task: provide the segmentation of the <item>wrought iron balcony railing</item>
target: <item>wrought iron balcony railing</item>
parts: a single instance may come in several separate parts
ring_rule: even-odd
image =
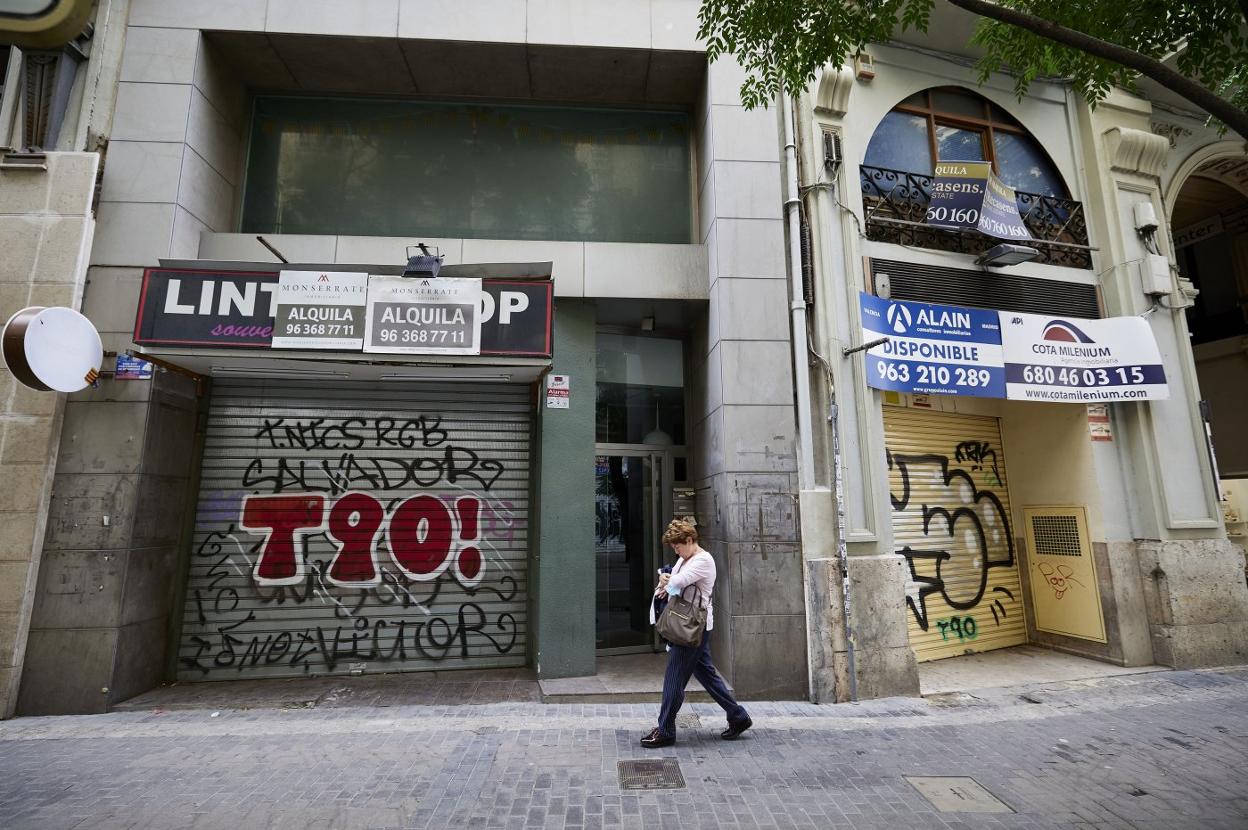
[[[944,228],[925,224],[925,219],[933,184],[933,176],[864,165],[859,167],[867,237],[872,240],[978,255],[999,241],[975,231]],[[1082,204],[1076,201],[1030,193],[1017,192],[1018,211],[1034,240],[1028,243],[1041,252],[1037,262],[1086,269],[1092,268],[1091,249],[1088,244],[1087,225]]]

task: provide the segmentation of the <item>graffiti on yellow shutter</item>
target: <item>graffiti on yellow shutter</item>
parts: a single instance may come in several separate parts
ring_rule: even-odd
[[[1026,643],[1026,631],[999,422],[994,418],[885,407],[885,425],[895,550],[908,562],[907,603],[911,643],[920,661]]]

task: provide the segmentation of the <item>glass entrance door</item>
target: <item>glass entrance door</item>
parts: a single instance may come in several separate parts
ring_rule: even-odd
[[[595,459],[596,501],[596,637],[598,651],[621,652],[654,650],[657,642],[649,621],[649,605],[656,577],[667,490],[664,475],[664,452],[642,450],[607,451],[600,447]]]

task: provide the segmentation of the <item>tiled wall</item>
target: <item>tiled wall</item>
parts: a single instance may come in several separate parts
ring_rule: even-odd
[[[697,0],[474,0],[353,0],[349,3],[321,0],[133,0],[130,21],[133,26],[172,29],[196,29],[491,42],[533,43],[666,50],[696,50]]]
[[[65,396],[22,387],[0,364],[0,717],[10,716],[16,698],[47,517],[49,495]],[[47,170],[0,171],[0,320],[6,320],[17,311],[30,305],[79,307],[93,227],[90,206],[100,158],[92,153],[49,153]]]
[[[246,92],[198,31],[159,29],[131,25],[128,31],[112,135],[105,166],[98,236],[91,265],[140,267],[154,263],[159,256],[196,256],[201,232],[231,230],[237,189],[241,179],[240,155],[245,118]]]
[[[406,248],[420,242],[436,247],[447,265],[466,263],[508,263],[551,262],[556,296],[583,298],[639,298],[697,300],[708,300],[707,251],[704,245],[554,241],[295,235],[269,234],[264,237],[292,263],[357,265],[406,264]],[[208,260],[273,262],[273,255],[256,240],[256,234],[228,233],[206,233],[202,238],[198,257]],[[503,268],[497,276],[508,276]]]
[[[95,712],[157,684],[162,679],[180,527],[195,432],[196,391],[187,379],[159,372],[152,381],[102,381],[100,387],[71,395],[66,403],[38,590],[33,592],[29,649],[17,701],[19,714]],[[111,138],[104,163],[98,219],[82,308],[100,332],[106,351],[121,353],[130,348],[142,271],[164,257],[196,257],[202,233],[232,228],[246,92],[198,31],[131,25],[127,32]]]
[[[745,696],[799,698],[806,696],[805,629],[801,559],[794,494],[797,490],[791,351],[789,346],[788,289],[782,208],[783,175],[778,109],[746,111],[740,104],[741,69],[733,62],[722,60],[709,68],[706,93],[699,114],[699,191],[701,236],[708,249],[710,300],[705,329],[695,337],[694,399],[704,406],[695,416],[694,438],[698,469],[698,512],[707,548],[715,554],[722,572],[716,592],[717,624],[726,629],[715,640],[719,663]]]

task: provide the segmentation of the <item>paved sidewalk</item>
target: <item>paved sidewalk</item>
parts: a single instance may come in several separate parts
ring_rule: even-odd
[[[9,828],[422,828],[826,828],[1248,828],[1248,667],[1216,671],[1152,673],[939,696],[820,707],[802,703],[757,703],[750,706],[757,726],[736,743],[717,740],[723,717],[713,704],[693,704],[682,717],[680,744],[659,752],[643,751],[636,742],[653,721],[655,706],[510,703],[325,709],[128,712],[97,716],[22,719],[0,723],[0,827]],[[940,812],[905,777],[970,776],[1012,811],[998,813]],[[675,791],[623,791],[617,779],[617,760],[660,757],[678,759],[687,787]]]

